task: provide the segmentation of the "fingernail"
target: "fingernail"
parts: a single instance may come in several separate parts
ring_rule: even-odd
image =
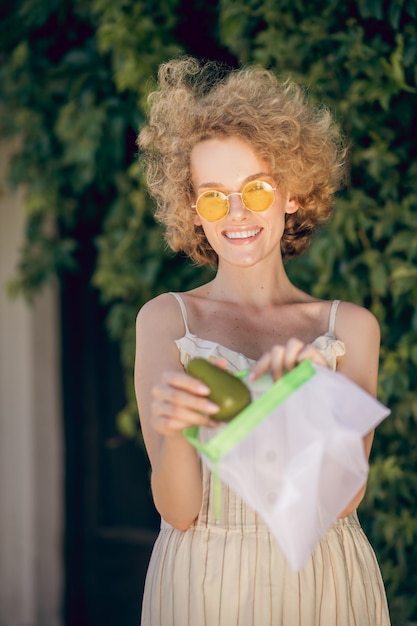
[[[205,406],[205,411],[210,414],[214,414],[218,412],[219,410],[219,406],[211,402],[207,402]]]
[[[197,392],[202,394],[206,394],[210,393],[210,388],[206,385],[203,383],[198,383],[197,388]]]

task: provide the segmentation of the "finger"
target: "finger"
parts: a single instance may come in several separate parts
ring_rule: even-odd
[[[185,407],[157,400],[152,403],[151,410],[151,422],[154,428],[160,432],[175,432],[191,426],[212,426],[212,421],[207,414],[194,411]]]
[[[271,364],[270,369],[273,380],[275,381],[282,377],[284,372],[285,364],[285,348],[282,346],[274,346],[271,351]]]
[[[220,368],[220,369],[227,370],[229,366],[229,362],[224,358],[223,357],[219,357],[213,361],[213,364]]]
[[[249,383],[258,379],[267,372],[271,373],[273,380],[276,380],[282,376],[284,367],[284,346],[274,346],[270,351],[262,356],[256,364],[248,378]]]
[[[298,356],[298,364],[304,360],[308,359],[320,365],[324,366],[329,367],[329,364],[324,356],[315,346],[309,344],[304,346],[304,347],[300,352]]]
[[[285,347],[283,358],[283,368],[288,371],[292,370],[299,362],[299,357],[303,350],[305,345],[302,341],[296,338],[290,338]]]
[[[209,400],[206,396],[198,395],[189,392],[192,390],[185,390],[167,385],[157,385],[151,389],[152,397],[157,401],[179,410],[191,410],[191,411],[208,415],[215,414],[219,409],[218,405]]]
[[[250,373],[247,378],[248,382],[254,381],[260,378],[264,374],[270,370],[271,362],[271,353],[269,352],[263,355],[257,362]]]
[[[182,389],[196,395],[208,395],[210,392],[210,388],[200,380],[187,374],[187,373],[175,370],[171,370],[163,374],[162,381],[165,385],[175,388]]]

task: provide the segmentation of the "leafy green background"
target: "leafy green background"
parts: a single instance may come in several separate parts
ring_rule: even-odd
[[[417,2],[413,0],[262,0],[219,0],[188,2],[181,0],[20,0],[0,6],[0,136],[19,136],[22,142],[10,166],[10,184],[26,188],[26,235],[16,273],[9,284],[10,294],[33,298],[44,283],[67,271],[80,271],[76,264],[77,229],[91,222],[99,223],[96,265],[92,283],[109,309],[108,331],[120,344],[126,379],[126,407],[118,417],[119,428],[127,435],[138,437],[138,424],[131,380],[134,346],[134,318],[142,303],[163,290],[184,290],[209,278],[211,270],[197,270],[186,260],[167,251],[146,194],[143,173],[136,157],[135,137],[146,111],[146,97],[160,62],[183,52],[230,62],[253,62],[273,69],[284,78],[290,75],[309,89],[311,98],[326,101],[352,142],[351,186],[338,196],[334,220],[321,231],[307,254],[287,265],[294,282],[320,297],[350,300],[369,307],[379,319],[382,332],[379,397],[393,412],[376,433],[368,491],[359,513],[380,562],[395,626],[417,622],[417,477],[417,159]]]

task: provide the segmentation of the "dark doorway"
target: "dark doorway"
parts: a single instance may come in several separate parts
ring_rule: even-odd
[[[98,293],[90,284],[95,261],[95,248],[93,242],[97,225],[84,223],[74,235],[79,245],[77,257],[81,271],[63,276],[61,301],[62,319],[62,335],[66,489],[65,494],[66,523],[65,558],[66,565],[65,626],[137,626],[140,621],[141,598],[148,561],[159,523],[151,498],[149,484],[149,464],[145,454],[136,441],[117,442],[116,415],[124,406],[125,401],[123,377],[117,345],[109,339],[105,326],[106,310],[100,303]]]

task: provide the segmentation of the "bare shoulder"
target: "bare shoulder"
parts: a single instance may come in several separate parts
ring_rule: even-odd
[[[380,338],[379,324],[375,316],[367,309],[353,303],[341,302],[338,308],[335,323],[335,334],[345,345],[346,353],[340,360],[337,369],[346,375],[372,394],[376,395],[379,360]]]
[[[164,335],[167,334],[178,337],[184,334],[184,324],[179,305],[174,296],[169,293],[163,293],[150,300],[142,306],[137,315],[136,322],[136,328],[138,333],[145,332],[152,332],[155,330]]]
[[[178,306],[175,299],[172,294],[168,293],[163,293],[146,302],[140,309],[137,316],[141,320],[151,318],[155,315],[159,316],[162,315],[166,315],[168,310]]]
[[[167,293],[158,296],[144,304],[137,315],[136,324],[135,377],[135,383],[138,402],[142,402],[155,382],[160,380],[163,372],[172,369],[183,369],[180,361],[178,348],[175,341],[184,335],[184,322],[179,304],[171,294]]]
[[[342,301],[339,305],[337,312],[335,330],[337,337],[347,342],[353,336],[358,336],[368,337],[370,341],[380,340],[380,330],[378,321],[372,312],[362,306],[349,302]]]

